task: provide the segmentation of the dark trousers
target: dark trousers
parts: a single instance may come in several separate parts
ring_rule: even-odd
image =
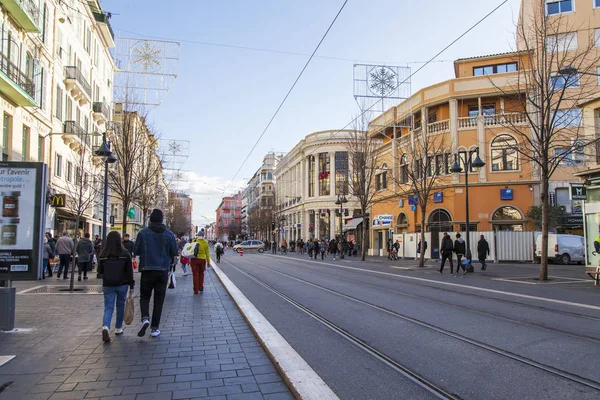
[[[91,261],[85,262],[80,262],[82,261],[78,262],[78,273],[79,277],[81,277],[83,271],[83,276],[86,277],[87,277],[87,273],[90,269],[91,271]]]
[[[441,263],[440,272],[442,272],[444,268],[446,260],[448,260],[450,265],[451,275],[453,272],[453,266],[452,251],[446,250],[444,251],[442,251],[442,259]]]
[[[66,280],[67,276],[70,262],[71,255],[69,254],[59,254],[60,264],[57,276],[60,277],[64,267],[64,277]]]
[[[465,266],[462,263],[462,259],[463,255],[461,254],[457,254],[457,274],[462,266],[463,270],[466,270]]]
[[[164,300],[168,282],[168,271],[164,270],[156,271],[152,270],[150,271],[145,271],[141,273],[140,295],[140,305],[142,321],[145,319],[149,319],[149,305],[153,290],[154,292],[154,300],[151,324],[151,329],[158,329],[160,322]]]
[[[191,265],[193,276],[193,289],[196,295],[201,289],[203,292],[204,286],[204,275],[206,267],[206,259],[192,258],[191,261]]]
[[[479,258],[479,260],[481,264],[482,267],[480,268],[483,270],[485,270],[487,266],[486,263],[486,259],[484,258]]]

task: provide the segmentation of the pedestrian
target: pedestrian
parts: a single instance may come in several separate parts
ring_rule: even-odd
[[[57,276],[58,280],[64,268],[64,278],[66,281],[68,274],[68,270],[71,257],[74,251],[74,245],[73,241],[70,237],[68,231],[64,231],[62,236],[57,240],[56,247],[56,252],[59,254],[60,264]]]
[[[337,248],[340,260],[344,258],[343,244],[342,239],[338,237],[337,242]]]
[[[358,256],[358,243],[357,245],[356,240],[354,240],[353,245],[353,256]]]
[[[463,270],[462,276],[467,273],[467,269],[462,263],[462,258],[466,253],[466,246],[465,242],[462,238],[460,233],[456,233],[456,239],[454,242],[454,252],[456,253],[457,261],[457,266],[456,275],[458,276],[460,273],[460,269],[462,266]]]
[[[138,331],[138,336],[143,337],[149,325],[151,329],[151,336],[156,337],[160,335],[159,327],[165,295],[169,277],[169,271],[177,255],[175,236],[163,223],[163,212],[157,208],[151,212],[149,226],[138,233],[133,251],[140,258],[139,269],[141,273],[140,294],[140,306],[142,323]],[[154,299],[152,320],[150,324],[149,302],[154,290]]]
[[[316,251],[314,248],[314,241],[310,239],[308,240],[307,241],[307,249],[309,257],[311,260],[313,257],[313,251],[315,254],[315,259],[316,257]]]
[[[100,235],[95,235],[94,244],[95,252],[97,255],[100,254],[102,246],[102,239],[98,236]]]
[[[426,240],[422,240],[420,239],[417,246],[417,253],[420,254],[421,252],[421,248],[423,251],[423,253],[425,253],[428,247],[427,241]]]
[[[481,235],[477,246],[478,258],[482,266],[481,265],[481,270],[485,271],[487,267],[486,260],[487,256],[491,255],[490,254],[490,250],[489,245],[484,236],[485,235]]]
[[[398,260],[398,256],[400,247],[400,243],[398,238],[395,243],[393,245],[393,258],[394,260]]]
[[[198,248],[197,257],[195,258],[191,258],[191,265],[193,277],[193,288],[194,296],[204,291],[204,277],[206,266],[210,264],[210,254],[208,242],[204,239],[204,229],[201,229],[197,238],[190,241],[197,243]]]
[[[189,265],[191,261],[189,258],[182,256],[180,256],[180,260],[181,268],[183,272],[182,276],[187,276],[188,274],[187,269],[187,265]]]
[[[102,340],[105,342],[110,342],[110,325],[115,307],[115,301],[117,311],[115,325],[115,334],[119,335],[123,333],[123,328],[125,306],[128,288],[132,296],[135,283],[133,273],[132,260],[131,253],[122,245],[121,236],[118,231],[112,231],[107,234],[106,245],[98,256],[98,273],[102,275],[103,284],[104,306],[102,333]]]
[[[328,248],[329,252],[333,255],[333,259],[335,262],[337,250],[337,244],[334,238],[330,240]]]
[[[323,261],[325,256],[327,245],[324,239],[321,239],[320,243],[319,241],[319,248],[321,256],[321,258]]]
[[[283,254],[287,254],[287,243],[285,239],[286,238],[282,238],[280,243],[281,253]]]
[[[277,244],[275,240],[273,240],[272,243],[272,254],[276,254],[277,250]]]
[[[215,245],[215,251],[217,263],[220,263],[221,254],[223,253],[223,247],[221,243],[219,242],[218,241]]]
[[[56,240],[53,238],[51,233],[47,231],[45,235],[51,248],[53,253],[56,253]]]
[[[48,277],[52,277],[52,269],[49,263],[50,259],[54,258],[54,253],[50,245],[47,237],[45,236],[43,240],[43,247],[42,268],[42,279],[45,279],[45,275],[47,271]]]
[[[445,264],[446,260],[448,260],[450,264],[451,275],[453,275],[453,259],[452,255],[453,251],[453,244],[452,240],[449,235],[445,232],[441,243],[440,252],[442,256],[441,266],[438,274],[442,274]]]
[[[134,254],[134,248],[135,244],[134,242],[130,240],[130,235],[127,233],[126,232],[123,236],[123,247],[127,250],[128,250],[133,260]]]
[[[91,270],[92,259],[94,251],[94,247],[92,242],[90,239],[90,233],[85,233],[83,238],[78,241],[76,250],[78,255],[78,281],[82,281],[82,271],[83,273],[83,279],[88,281],[87,272]]]
[[[389,238],[387,242],[387,246],[388,258],[390,261],[392,258],[392,250],[393,242],[392,238]]]

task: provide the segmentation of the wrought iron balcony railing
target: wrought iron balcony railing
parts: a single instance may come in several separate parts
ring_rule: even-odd
[[[114,39],[114,33],[110,24],[108,16],[106,13],[101,13],[93,12],[95,19],[97,22],[106,24],[108,28],[113,39]]]
[[[35,94],[34,85],[33,81],[23,72],[19,68],[19,67],[10,60],[4,53],[0,53],[0,69],[8,78],[22,89],[29,95],[33,98]]]
[[[101,113],[108,121],[110,118],[110,110],[106,102],[94,102],[92,107],[94,113]]]
[[[91,87],[89,83],[85,78],[80,69],[75,66],[65,66],[64,69],[64,74],[66,79],[72,79],[76,80],[78,84],[82,87],[83,90],[90,98],[92,94]]]

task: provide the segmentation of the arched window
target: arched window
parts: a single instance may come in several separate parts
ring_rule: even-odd
[[[452,231],[452,218],[446,210],[442,209],[436,209],[430,213],[428,220],[428,225],[429,231],[435,231],[439,232],[446,231]]]
[[[400,183],[408,183],[409,179],[409,169],[408,158],[406,154],[405,154],[401,156],[400,167]]]
[[[498,136],[492,141],[491,146],[492,171],[510,171],[518,169],[518,155],[517,148],[518,144],[516,139],[509,135],[504,134]]]
[[[405,213],[400,213],[397,218],[396,220],[397,222],[397,226],[406,226],[408,225],[408,221],[407,217]]]
[[[387,189],[388,184],[387,183],[387,174],[388,168],[386,163],[383,163],[380,169],[378,166],[376,169],[377,171],[375,183],[376,183],[376,189],[377,191]]]
[[[493,229],[497,231],[499,230],[506,231],[523,231],[523,216],[521,212],[517,209],[513,207],[509,206],[499,207],[493,214],[492,217],[492,221]]]

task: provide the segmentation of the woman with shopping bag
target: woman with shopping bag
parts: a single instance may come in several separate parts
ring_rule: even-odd
[[[110,342],[110,325],[115,307],[115,299],[117,311],[115,327],[116,327],[115,334],[119,335],[123,333],[123,325],[125,317],[126,299],[133,304],[132,299],[134,286],[135,282],[133,276],[132,259],[130,253],[122,246],[121,236],[118,231],[111,231],[108,235],[104,246],[99,256],[98,273],[102,274],[103,282],[104,304],[104,311],[102,331],[102,340],[105,342]],[[129,324],[133,319],[133,315],[128,316]],[[129,289],[129,298],[126,297]],[[129,313],[132,311],[130,306]]]

